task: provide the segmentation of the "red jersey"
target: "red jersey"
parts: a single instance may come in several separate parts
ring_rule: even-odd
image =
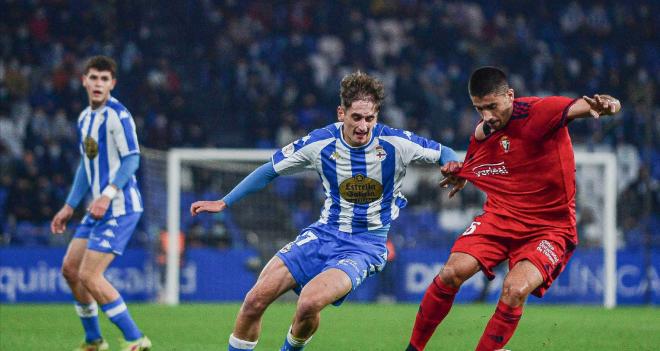
[[[494,131],[482,141],[478,141],[472,135],[460,176],[465,178],[487,194],[487,199],[483,208],[485,212],[514,219],[507,224],[500,223],[508,227],[519,229],[520,225],[533,227],[544,226],[567,229],[569,233],[575,233],[575,164],[572,144],[567,128],[567,111],[575,100],[564,97],[522,97],[514,100],[512,116],[506,126],[500,130]],[[577,237],[572,237],[572,241],[577,242]]]

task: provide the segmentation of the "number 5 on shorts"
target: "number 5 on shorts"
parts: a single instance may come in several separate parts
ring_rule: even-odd
[[[300,235],[300,240],[298,240],[296,241],[296,245],[301,246],[313,240],[316,240],[318,237],[311,231],[307,231]]]
[[[468,229],[461,235],[468,235],[474,233],[477,228],[478,225],[481,225],[481,222],[477,222],[476,221],[472,222]]]

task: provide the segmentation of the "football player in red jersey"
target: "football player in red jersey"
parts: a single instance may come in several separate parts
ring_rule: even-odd
[[[493,268],[508,259],[510,270],[504,280],[501,296],[496,309],[476,347],[476,351],[491,351],[503,348],[512,336],[522,314],[523,305],[530,293],[541,298],[564,268],[578,242],[575,215],[575,160],[570,137],[566,126],[575,118],[616,114],[621,110],[621,103],[609,95],[584,96],[576,99],[556,96],[543,98],[533,97],[515,98],[513,90],[509,86],[504,72],[494,67],[482,67],[472,73],[469,83],[469,93],[474,107],[482,117],[470,141],[464,163],[450,163],[443,166],[443,185],[453,185],[450,196],[460,190],[468,180],[488,195],[483,211],[456,241],[446,264],[427,289],[419,308],[409,345],[407,350],[422,351],[437,326],[449,312],[455,296],[462,283],[480,270],[490,279],[494,278]]]

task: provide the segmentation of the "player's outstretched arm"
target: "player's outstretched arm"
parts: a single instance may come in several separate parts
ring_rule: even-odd
[[[227,206],[224,200],[219,200],[215,201],[198,201],[193,203],[190,210],[193,217],[203,212],[208,212],[215,213],[220,212],[227,208]]]
[[[441,181],[439,185],[444,188],[448,187],[449,185],[453,186],[448,195],[449,198],[451,198],[457,193],[465,187],[466,183],[466,179],[462,178],[457,175],[463,166],[463,162],[454,161],[450,161],[441,167],[441,172],[444,177]]]
[[[219,212],[223,210],[247,195],[262,189],[269,183],[278,176],[271,162],[267,162],[255,170],[244,179],[222,199],[217,201],[198,201],[192,204],[191,209],[191,215],[194,216],[203,212]]]
[[[597,119],[601,116],[606,115],[613,115],[619,112],[622,106],[619,100],[609,95],[601,94],[596,94],[592,97],[584,96],[576,101],[569,109],[567,117],[570,119],[586,117],[590,116]]]

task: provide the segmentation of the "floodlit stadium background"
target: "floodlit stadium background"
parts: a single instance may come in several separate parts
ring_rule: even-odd
[[[159,301],[163,256],[165,152],[173,147],[274,149],[335,120],[339,81],[344,74],[358,69],[374,74],[386,83],[388,98],[381,112],[381,121],[437,140],[457,150],[464,150],[478,117],[470,105],[466,84],[471,70],[483,64],[504,67],[518,96],[559,94],[573,96],[603,92],[620,98],[625,109],[617,117],[571,123],[570,129],[576,150],[614,152],[618,160],[617,225],[619,256],[619,304],[658,304],[660,300],[660,155],[658,85],[660,80],[659,3],[652,1],[599,1],[587,4],[569,1],[504,1],[220,1],[3,1],[0,5],[0,296],[1,303],[70,301],[71,297],[56,274],[74,223],[65,237],[50,235],[47,224],[65,200],[79,157],[74,121],[87,102],[80,80],[82,62],[92,54],[112,55],[119,63],[118,84],[113,94],[129,108],[136,122],[144,157],[138,177],[147,203],[145,215],[129,246],[130,250],[109,273],[130,301]],[[317,217],[320,203],[318,181],[313,177],[280,178],[271,186],[224,215],[189,218],[185,210],[193,200],[214,198],[225,193],[258,164],[198,163],[183,168],[181,219],[186,249],[183,255],[181,301],[240,301],[266,259]],[[375,278],[353,297],[357,301],[418,301],[428,280],[446,257],[451,243],[477,213],[484,198],[471,186],[456,200],[448,202],[432,178],[420,178],[406,192],[410,202],[390,234],[398,254],[383,276]],[[551,302],[600,304],[602,266],[601,169],[586,170],[589,187],[578,192],[580,246],[574,269],[566,271]],[[485,290],[485,283],[477,278],[459,301],[495,301],[498,290]]]

